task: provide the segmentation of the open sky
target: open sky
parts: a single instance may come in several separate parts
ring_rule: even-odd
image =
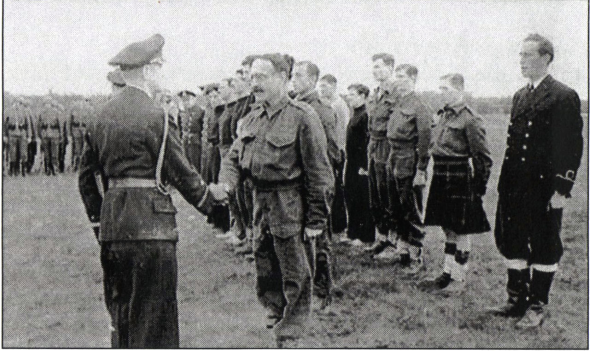
[[[372,1],[350,0],[305,0],[301,1],[259,0],[248,1],[232,0],[143,0],[139,1],[121,0],[4,0],[4,90],[18,94],[44,94],[51,90],[57,93],[107,93],[110,89],[105,77],[111,68],[106,62],[130,42],[144,39],[155,33],[161,33],[167,41],[164,47],[166,87],[174,91],[216,81],[233,73],[245,55],[253,53],[280,52],[292,54],[297,60],[310,60],[318,64],[322,73],[332,73],[337,77],[342,91],[351,83],[360,82],[375,87],[371,72],[371,55],[378,52],[391,52],[398,63],[414,63],[419,69],[418,91],[437,89],[438,77],[448,72],[462,72],[466,78],[466,89],[478,96],[507,96],[526,83],[520,74],[518,53],[522,39],[529,33],[538,32],[554,42],[556,55],[551,71],[556,78],[576,89],[581,96],[588,96],[588,2],[584,0],[532,0],[518,1],[420,0]]]

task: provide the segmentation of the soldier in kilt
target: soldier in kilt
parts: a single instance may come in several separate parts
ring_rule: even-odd
[[[441,226],[446,235],[444,268],[442,274],[435,279],[424,283],[429,286],[440,291],[444,295],[460,295],[465,289],[465,279],[471,247],[471,234],[484,233],[491,229],[483,208],[482,200],[490,174],[490,169],[492,165],[483,120],[466,105],[464,95],[464,77],[459,74],[450,74],[441,77],[440,89],[445,106],[438,114],[440,119],[433,132],[430,147],[430,152],[434,160],[433,175],[427,205],[425,224]]]

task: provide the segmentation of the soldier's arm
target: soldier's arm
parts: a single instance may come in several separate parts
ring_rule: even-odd
[[[305,227],[311,229],[325,229],[327,220],[334,193],[334,174],[328,158],[328,149],[326,135],[322,133],[321,122],[317,114],[310,108],[308,112],[304,114],[299,132],[299,144],[303,166],[304,180],[304,203],[307,205],[305,217]]]
[[[575,180],[577,171],[580,165],[583,149],[583,138],[582,134],[583,122],[580,112],[580,100],[577,94],[573,91],[567,91],[559,101],[552,116],[551,142],[552,148],[552,153],[551,158],[555,172],[554,179],[554,190],[560,194],[569,197]]]
[[[89,219],[93,226],[97,227],[100,222],[100,214],[103,198],[100,192],[100,186],[97,182],[96,174],[101,172],[98,155],[94,149],[90,140],[90,134],[87,132],[84,137],[85,141],[80,161],[80,165],[78,179],[78,183],[79,191]]]
[[[163,168],[163,173],[168,181],[180,192],[184,199],[204,214],[210,213],[215,201],[213,197],[210,193],[206,184],[199,173],[190,163],[184,153],[178,131],[178,127],[171,117],[169,119],[169,129],[166,144]],[[162,139],[163,123],[161,123],[159,128],[154,128],[160,135],[154,135],[151,139],[151,144],[154,154],[159,155]]]
[[[465,130],[474,169],[474,184],[476,192],[481,195],[485,194],[488,180],[489,180],[492,163],[490,155],[484,122],[481,116],[468,114],[465,126]]]
[[[242,142],[238,137],[233,143],[229,151],[226,156],[222,159],[221,164],[219,175],[219,184],[226,184],[230,187],[232,194],[237,187],[240,179],[241,169],[239,165],[239,151],[243,146]]]
[[[418,170],[426,171],[430,157],[429,152],[429,148],[431,137],[431,131],[433,123],[432,111],[425,106],[420,104],[416,111],[416,125],[418,134],[417,151],[418,155],[417,166]]]

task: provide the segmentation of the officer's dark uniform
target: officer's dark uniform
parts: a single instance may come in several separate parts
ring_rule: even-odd
[[[529,269],[509,269],[507,288],[510,304],[524,306],[520,311],[525,309],[528,295],[528,304],[542,309],[542,305],[547,304],[549,291],[555,270],[541,271],[542,266],[556,265],[560,260],[563,250],[560,234],[562,215],[562,209],[552,209],[549,202],[555,192],[569,197],[572,189],[583,151],[583,139],[582,134],[583,122],[580,112],[580,101],[576,92],[548,75],[532,90],[525,86],[514,95],[507,141],[507,147],[498,185],[499,196],[496,217],[495,234],[496,244],[501,254],[509,260],[523,260],[533,266],[531,282]]]
[[[22,101],[18,101],[5,113],[7,120],[4,133],[7,138],[8,142],[9,175],[17,175],[20,173],[25,176],[28,166],[28,145],[33,136],[33,131],[32,112],[24,105]]]
[[[271,107],[259,103],[245,119],[241,127],[240,138],[234,142],[228,155],[223,159],[220,182],[230,184],[235,188],[243,175],[251,179],[254,186],[254,244],[257,273],[257,292],[260,302],[280,321],[274,328],[277,337],[289,336],[300,337],[310,311],[311,289],[311,274],[302,239],[305,227],[313,229],[325,229],[333,190],[334,179],[327,153],[326,137],[317,114],[309,105],[291,100],[286,97],[276,106]]]
[[[412,185],[417,170],[425,172],[428,164],[429,156],[428,150],[431,130],[433,123],[432,114],[428,107],[421,102],[413,91],[405,96],[400,97],[387,123],[387,137],[390,148],[387,166],[389,201],[390,229],[397,229],[398,239],[415,247],[422,247],[422,241],[425,234],[422,221],[422,189],[417,189]]]
[[[232,131],[232,121],[235,110],[237,106],[237,100],[227,103],[223,112],[219,117],[218,123],[219,141],[219,151],[221,158],[225,157],[232,145],[234,138]]]
[[[390,219],[392,216],[388,214],[389,205],[387,183],[387,174],[386,167],[390,149],[387,139],[387,124],[391,114],[397,102],[397,94],[377,87],[372,98],[367,107],[369,118],[368,170],[369,176],[370,204],[375,224],[380,234],[387,235],[391,226]]]
[[[45,171],[47,175],[54,175],[59,171],[61,144],[65,141],[64,132],[62,128],[62,112],[54,105],[56,103],[48,102],[42,112],[40,113],[37,125],[37,129],[40,135],[42,146],[41,146],[44,158]]]
[[[311,106],[317,113],[321,121],[326,136],[328,151],[328,156],[332,166],[333,172],[343,162],[339,148],[336,139],[336,113],[331,107],[320,100],[318,92],[313,90],[305,94],[297,96],[296,100],[304,102]],[[322,298],[329,298],[333,282],[333,271],[331,253],[331,244],[332,230],[330,220],[326,232],[317,238],[316,265],[314,275],[314,294]]]
[[[95,122],[87,130],[85,147],[81,161],[79,177],[79,188],[90,222],[100,225],[101,261],[103,265],[105,301],[112,320],[112,346],[116,348],[175,348],[179,346],[176,290],[177,276],[176,243],[178,239],[175,217],[176,210],[169,195],[156,185],[157,161],[160,154],[166,122],[169,127],[161,172],[163,180],[176,187],[187,201],[205,214],[211,210],[213,199],[199,174],[185,157],[176,126],[171,118],[165,121],[165,113],[146,92],[128,85],[103,106]],[[142,42],[131,44],[111,60],[109,64],[135,67],[147,64],[161,53],[164,40],[159,34]],[[106,190],[103,198],[99,190],[102,185]]]

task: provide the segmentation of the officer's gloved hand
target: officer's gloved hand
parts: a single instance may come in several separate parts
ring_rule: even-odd
[[[567,201],[566,195],[562,195],[557,192],[556,191],[552,197],[551,196],[550,203],[550,207],[553,209],[563,209]]]
[[[225,204],[229,202],[229,198],[230,188],[227,184],[210,184],[209,187],[209,191],[213,197],[216,203]]]
[[[426,186],[427,179],[426,172],[427,171],[418,170],[413,180],[413,186],[415,187],[419,187],[421,188]]]
[[[320,236],[323,232],[323,230],[321,229],[317,229],[305,228],[305,236],[307,240],[311,240],[316,238]]]

